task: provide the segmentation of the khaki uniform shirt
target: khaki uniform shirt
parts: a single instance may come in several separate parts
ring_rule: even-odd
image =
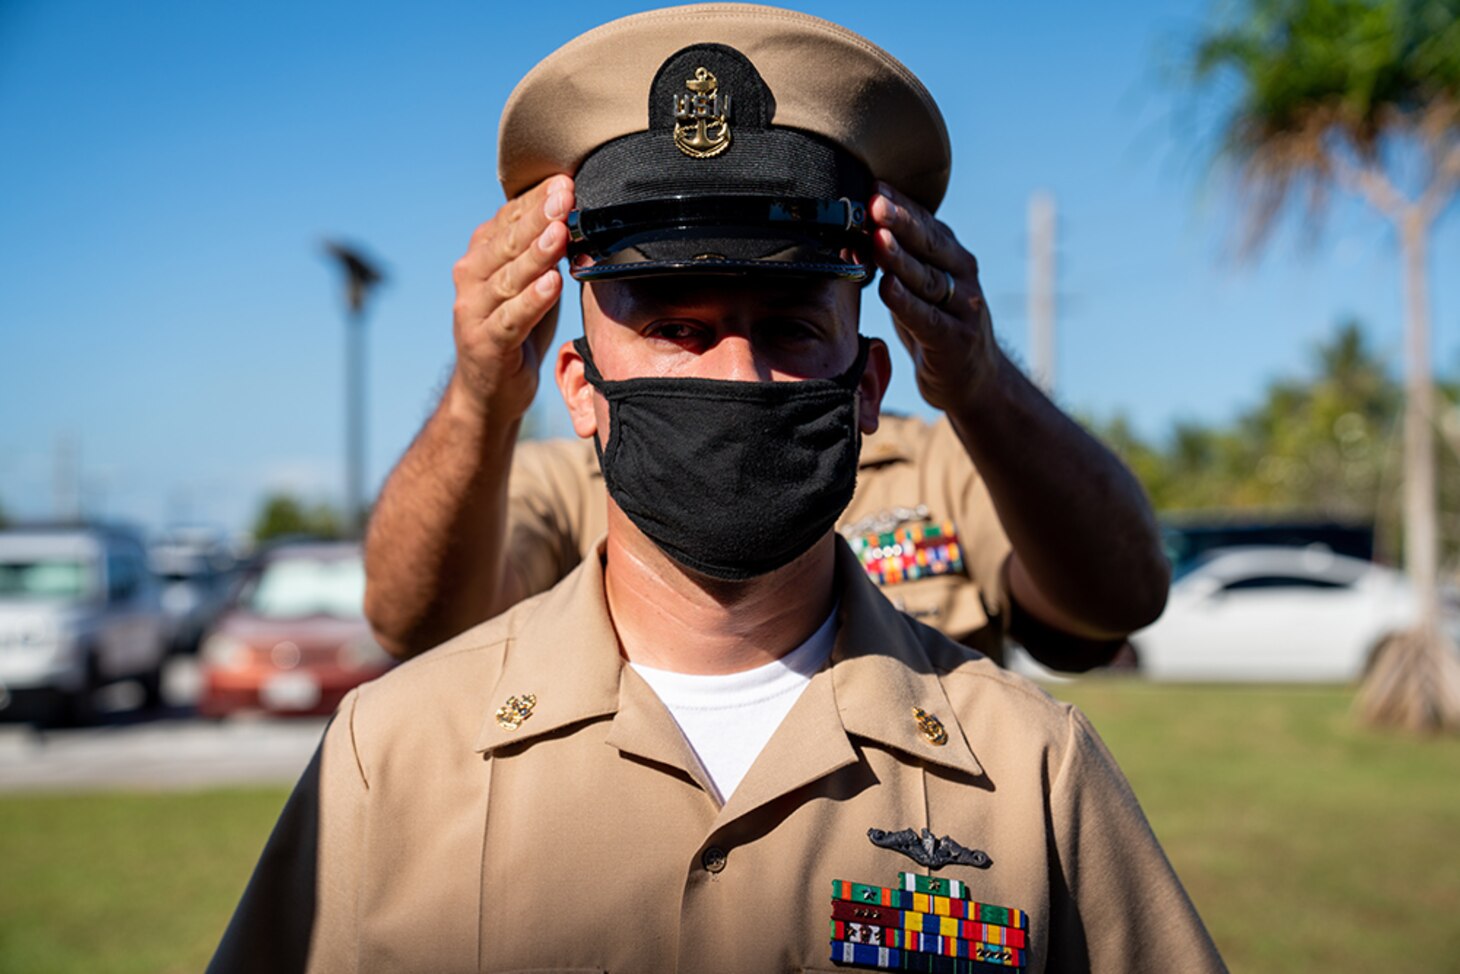
[[[985,485],[946,417],[931,424],[914,418],[883,415],[878,431],[863,440],[856,492],[838,526],[849,537],[877,534],[901,526],[938,525],[945,540],[949,526],[963,563],[956,571],[912,580],[892,578],[883,582],[884,593],[895,606],[999,661],[1010,609],[1002,567],[1011,549]],[[567,574],[595,548],[606,529],[605,487],[591,440],[526,441],[518,445],[509,486],[508,569],[517,573],[524,593],[544,592]]]
[[[314,760],[286,807],[214,960],[212,971],[519,971],[742,974],[838,970],[829,959],[833,880],[893,886],[900,871],[925,872],[905,855],[870,843],[867,830],[925,829],[987,854],[991,865],[945,865],[935,875],[967,882],[976,901],[1028,911],[1027,973],[1223,971],[1221,960],[1111,756],[1080,712],[894,609],[870,582],[847,546],[838,544],[839,618],[835,648],[723,807],[670,713],[622,658],[605,601],[601,554],[587,559],[562,584],[356,690],[343,702]],[[526,712],[515,729],[499,710],[515,695]],[[920,729],[914,707],[939,720],[946,740]]]

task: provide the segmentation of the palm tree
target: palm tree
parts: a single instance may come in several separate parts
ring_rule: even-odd
[[[1317,228],[1334,189],[1361,197],[1394,227],[1402,257],[1406,336],[1406,382],[1404,484],[1405,566],[1421,602],[1418,627],[1389,643],[1371,671],[1360,697],[1360,712],[1372,722],[1421,728],[1460,727],[1460,668],[1440,625],[1433,390],[1430,357],[1428,249],[1432,227],[1454,197],[1460,180],[1460,0],[1239,0],[1234,18],[1198,40],[1191,67],[1199,89],[1233,78],[1238,88],[1220,127],[1220,157],[1233,164],[1249,217],[1245,242],[1249,252],[1262,244],[1285,209],[1298,204]]]

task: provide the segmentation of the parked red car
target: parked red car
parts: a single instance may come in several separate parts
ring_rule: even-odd
[[[247,568],[230,601],[201,645],[202,690],[197,709],[204,716],[219,717],[241,712],[330,715],[348,690],[387,671],[394,663],[373,638],[363,615],[364,571],[359,545],[346,543],[302,542],[279,545],[266,551]]]

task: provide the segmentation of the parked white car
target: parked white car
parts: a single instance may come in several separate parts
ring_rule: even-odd
[[[144,546],[131,532],[103,527],[57,527],[0,531],[0,715],[85,723],[92,715],[93,694],[100,685],[129,679],[140,682],[148,705],[160,697],[160,674],[165,652],[164,619],[157,582],[149,571]]]
[[[1167,608],[1155,624],[1130,636],[1137,671],[1150,679],[1180,681],[1341,682],[1358,680],[1385,637],[1412,624],[1417,616],[1417,598],[1406,578],[1394,569],[1338,554],[1323,546],[1218,548],[1197,560],[1173,581]],[[1020,650],[1015,668],[1039,676],[1049,675]]]

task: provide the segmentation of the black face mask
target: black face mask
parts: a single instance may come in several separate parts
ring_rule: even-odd
[[[861,441],[855,396],[869,353],[868,340],[859,337],[859,353],[851,368],[837,378],[774,382],[747,382],[694,378],[641,378],[605,381],[594,364],[585,338],[573,342],[583,359],[587,381],[609,402],[610,435],[607,445],[596,443],[608,493],[636,526],[677,562],[705,575],[724,580],[745,580],[780,568],[802,554],[831,529],[851,499],[855,485]]]

